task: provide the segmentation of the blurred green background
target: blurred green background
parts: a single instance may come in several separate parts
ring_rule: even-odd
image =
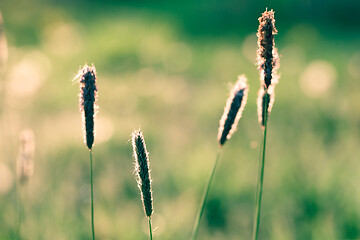
[[[260,85],[258,71],[255,64],[257,20],[266,7],[274,9],[278,34],[275,40],[281,56],[280,81],[276,88],[276,99],[269,124],[260,238],[277,240],[304,239],[360,239],[360,4],[359,0],[327,1],[252,1],[248,0],[150,1],[88,1],[2,0],[0,4],[8,46],[8,58],[1,76],[1,103],[0,216],[0,240],[16,239],[16,161],[19,145],[18,134],[24,127],[33,129],[36,142],[35,173],[26,186],[20,188],[24,216],[21,228],[23,239],[41,240],[90,239],[89,168],[88,151],[83,142],[81,117],[78,108],[78,85],[73,79],[82,65],[94,63],[98,72],[99,109],[94,150],[95,224],[97,239],[147,239],[147,225],[133,173],[132,149],[129,141],[132,130],[142,127],[150,155],[155,213],[153,219],[154,239],[189,239],[203,187],[210,172],[218,146],[216,138],[218,125],[230,87],[239,74],[247,74],[250,87],[248,102],[237,131],[224,147],[200,228],[198,239],[251,239],[261,130],[257,121],[256,97]]]

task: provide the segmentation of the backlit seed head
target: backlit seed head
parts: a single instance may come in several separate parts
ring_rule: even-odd
[[[79,76],[80,90],[80,110],[82,113],[84,133],[84,140],[89,150],[91,150],[94,142],[95,128],[94,130],[95,122],[95,115],[98,109],[98,107],[96,103],[97,99],[97,87],[96,83],[97,79],[96,74],[96,70],[94,65],[91,66],[85,65],[80,71],[78,75]]]
[[[141,199],[143,203],[144,211],[147,217],[151,217],[153,210],[153,202],[151,186],[151,176],[149,168],[150,166],[148,153],[146,147],[145,141],[141,130],[135,130],[132,134],[132,140],[133,154],[135,161],[135,170],[136,178],[141,194]]]
[[[34,157],[35,147],[34,134],[32,130],[30,129],[25,129],[20,133],[19,138],[20,145],[19,147],[19,151],[17,159],[17,174],[19,181],[23,184],[27,182],[29,178],[33,175],[34,169]]]
[[[241,117],[246,104],[248,92],[248,87],[247,80],[245,76],[242,75],[238,77],[238,80],[235,85],[232,89],[226,103],[225,109],[223,114],[221,118],[218,133],[218,140],[221,147],[226,141],[226,140],[230,138],[237,128],[238,122]]]
[[[260,73],[260,79],[263,85],[267,88],[272,84],[276,84],[278,80],[277,71],[279,64],[279,58],[277,49],[275,47],[274,37],[277,33],[277,29],[275,28],[275,24],[274,11],[272,10],[268,11],[266,10],[259,19],[259,26],[257,34],[258,40],[258,45],[257,56],[258,66]]]

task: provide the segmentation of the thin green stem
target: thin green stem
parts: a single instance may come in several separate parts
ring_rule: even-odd
[[[258,234],[260,222],[260,216],[261,204],[262,196],[263,184],[264,172],[265,160],[266,144],[267,124],[267,119],[268,111],[267,113],[268,105],[269,104],[265,99],[265,110],[266,108],[264,115],[264,125],[263,136],[262,149],[260,153],[260,158],[259,171],[257,187],[256,204],[256,208],[254,221],[253,240],[257,240],[258,238]]]
[[[207,198],[211,183],[219,160],[221,151],[221,147],[219,147],[214,164],[211,174],[209,177],[208,181],[203,193],[201,202],[197,215],[194,225],[191,239],[194,240],[196,239],[197,234],[199,226],[200,221],[202,216]]]
[[[92,150],[90,150],[90,177],[91,193],[91,217],[92,233],[92,239],[95,240],[95,236],[94,223],[94,214],[93,197],[93,173],[92,154]]]
[[[149,228],[150,240],[154,239],[152,237],[152,228],[151,217],[148,218],[149,224]]]
[[[21,206],[21,201],[20,190],[18,180],[16,182],[16,187],[15,185],[16,191],[16,200],[17,218],[16,228],[17,230],[17,238],[20,240],[21,238]]]
[[[254,206],[256,206],[258,198],[259,185],[259,181],[261,170],[262,154],[263,145],[263,141],[261,141],[261,143],[260,147],[261,151],[259,156],[258,167],[257,182],[257,186],[255,194],[255,197]],[[254,209],[254,213],[255,215],[255,211]],[[255,223],[254,224],[255,226]]]

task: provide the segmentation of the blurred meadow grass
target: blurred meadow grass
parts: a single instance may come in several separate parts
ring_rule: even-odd
[[[18,145],[18,133],[24,128],[32,128],[36,138],[35,171],[22,197],[24,204],[24,220],[21,231],[25,239],[89,239],[90,228],[88,155],[83,143],[81,118],[78,109],[78,85],[72,81],[81,65],[94,63],[97,69],[99,94],[94,155],[95,226],[98,239],[147,239],[147,222],[142,211],[140,197],[133,176],[133,165],[130,135],[133,129],[142,128],[147,137],[147,146],[150,153],[153,182],[154,212],[153,221],[154,239],[189,239],[200,196],[217,150],[217,129],[231,82],[240,74],[246,74],[250,87],[247,104],[237,131],[224,149],[210,193],[197,239],[251,239],[258,158],[261,130],[257,122],[256,99],[259,82],[258,70],[255,65],[257,19],[266,7],[273,8],[279,33],[275,40],[281,56],[280,81],[276,89],[276,103],[269,119],[268,143],[260,235],[260,239],[360,239],[360,233],[360,96],[360,31],[359,16],[354,13],[360,9],[358,1],[324,2],[297,3],[276,1],[271,5],[242,1],[177,2],[165,1],[146,2],[80,1],[2,1],[1,8],[10,55],[1,79],[4,102],[1,111],[2,129],[0,171],[0,240],[16,239],[15,168]]]

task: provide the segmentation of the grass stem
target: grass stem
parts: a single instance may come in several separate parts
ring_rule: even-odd
[[[94,223],[94,214],[93,197],[93,171],[92,150],[90,150],[90,177],[91,193],[91,217],[92,233],[92,239],[95,240],[95,236]]]
[[[254,221],[253,240],[257,240],[258,238],[258,234],[260,222],[260,216],[261,204],[262,196],[263,184],[264,172],[265,160],[266,144],[267,124],[267,118],[268,112],[267,114],[268,104],[269,104],[266,99],[265,102],[265,107],[264,120],[263,141],[261,146],[262,146],[260,154],[259,172],[258,179],[257,188],[257,192],[255,200],[256,202],[255,206],[256,206]]]
[[[197,234],[199,226],[200,221],[202,216],[207,198],[211,183],[217,166],[220,156],[221,151],[221,147],[219,147],[214,164],[212,171],[210,175],[206,186],[203,193],[201,202],[196,219],[194,225],[191,239],[194,240],[196,239]]]
[[[154,239],[152,237],[152,228],[151,217],[148,218],[149,224],[149,228],[150,240]]]
[[[16,202],[17,218],[16,225],[17,235],[17,239],[21,239],[21,206],[20,185],[19,187],[18,179],[15,184],[16,184],[15,189],[16,187],[15,195],[16,193]]]

